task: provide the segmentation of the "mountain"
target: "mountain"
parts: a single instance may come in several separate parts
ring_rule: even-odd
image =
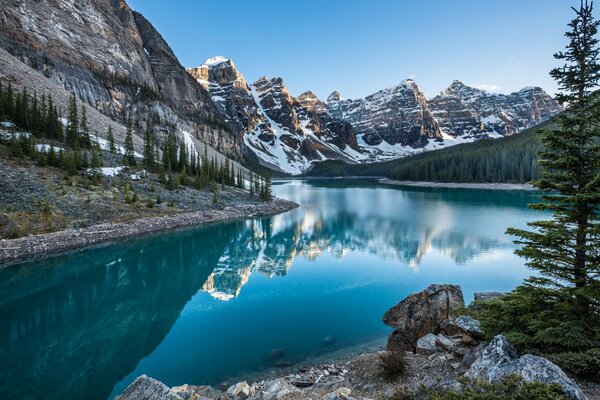
[[[543,122],[562,111],[562,107],[542,89],[537,87],[527,87],[517,92],[506,95],[502,94],[490,93],[465,85],[459,81],[454,81],[449,87],[430,101],[431,108],[435,116],[444,132],[454,137],[464,136],[462,137],[505,136],[515,134]]]
[[[138,136],[151,124],[159,135],[176,134],[189,143],[201,147],[200,141],[233,158],[241,158],[241,132],[237,132],[224,122],[222,114],[212,100],[208,92],[191,77],[180,64],[170,47],[152,25],[140,14],[134,11],[122,0],[83,0],[75,2],[68,0],[41,1],[29,0],[5,0],[0,11],[0,47],[25,66],[31,69],[30,73],[42,75],[57,87],[73,93],[90,107],[122,125],[131,117]],[[100,136],[106,136],[106,124],[91,127]],[[23,79],[12,84],[25,86],[32,93],[36,88]],[[0,76],[10,74],[6,65],[1,65]],[[122,136],[123,128],[117,130],[117,140]]]
[[[461,144],[433,152],[427,152],[385,162],[356,165],[350,165],[335,161],[328,161],[316,164],[306,174],[312,176],[384,176],[399,180],[470,183],[474,182],[497,183],[526,183],[539,177],[540,171],[537,165],[537,153],[543,148],[539,129],[550,128],[556,126],[551,118],[541,124],[517,134],[495,139],[485,139]]]
[[[413,80],[406,80],[391,88],[385,89],[361,99],[346,99],[336,90],[323,102],[310,90],[295,97],[291,95],[281,78],[261,78],[250,85],[231,60],[219,56],[208,59],[203,65],[187,70],[210,94],[227,122],[235,125],[235,130],[244,131],[243,140],[246,147],[256,155],[262,164],[270,168],[292,174],[303,173],[324,160],[336,160],[350,164],[385,161],[489,137],[508,136],[543,122],[562,110],[561,106],[540,88],[529,87],[508,95],[490,93],[468,86],[456,81],[434,98],[428,99]]]
[[[232,61],[223,57],[211,57],[200,67],[185,69],[164,39],[144,16],[130,9],[124,0],[55,0],[51,2],[32,0],[5,0],[0,11],[0,78],[13,84],[18,91],[26,87],[29,92],[52,93],[64,113],[71,92],[87,105],[92,134],[105,140],[108,125],[112,126],[118,141],[123,142],[126,122],[130,118],[134,126],[134,144],[141,154],[142,133],[152,124],[160,143],[169,135],[175,135],[200,152],[208,145],[210,156],[226,156],[249,165],[258,160],[260,166],[288,174],[301,174],[323,160],[336,160],[351,164],[385,161],[489,137],[512,135],[546,120],[563,108],[541,89],[532,87],[507,95],[488,93],[455,81],[437,96],[428,99],[412,79],[360,99],[345,99],[336,90],[323,101],[309,90],[295,97],[288,90],[283,79],[262,77],[250,85]]]
[[[333,159],[355,162],[365,157],[357,152],[358,146],[353,128],[350,123],[332,117],[327,111],[326,106],[311,92],[304,93],[297,98],[292,97],[282,79],[262,77],[250,85],[232,61],[220,56],[210,58],[201,66],[188,69],[188,73],[210,93],[226,121],[245,133],[244,138],[245,145],[258,156],[262,162],[270,167],[292,174],[300,173],[310,166],[312,162]]]

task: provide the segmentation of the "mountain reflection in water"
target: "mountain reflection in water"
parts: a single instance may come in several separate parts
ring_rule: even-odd
[[[440,278],[448,271],[458,283],[484,286],[480,289],[507,290],[527,274],[520,261],[510,255],[514,246],[504,232],[507,226],[523,226],[533,215],[524,206],[535,199],[532,193],[384,188],[367,180],[350,181],[277,182],[274,187],[275,194],[302,204],[300,209],[270,218],[239,221],[148,237],[0,269],[0,393],[9,398],[103,399],[122,390],[136,376],[145,372],[169,384],[192,383],[217,383],[230,376],[269,367],[267,356],[272,349],[285,348],[286,361],[295,361],[380,337],[388,331],[378,320],[383,311],[406,294]],[[485,260],[498,257],[506,271],[499,271],[496,263]],[[324,337],[335,338],[335,344],[323,348]],[[485,272],[473,264],[474,259],[489,267]],[[429,256],[436,267],[425,265]]]

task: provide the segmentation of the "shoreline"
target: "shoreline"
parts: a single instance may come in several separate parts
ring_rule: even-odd
[[[0,241],[0,269],[16,264],[35,260],[111,242],[121,239],[137,237],[155,233],[163,232],[173,229],[196,227],[217,222],[274,215],[292,210],[300,206],[296,203],[281,199],[275,199],[271,202],[252,205],[230,206],[217,210],[184,212],[158,217],[137,219],[130,221],[115,223],[110,222],[79,229],[70,229],[44,234],[27,236],[15,239],[4,239]]]
[[[429,188],[439,188],[462,189],[491,190],[513,190],[534,191],[539,190],[530,184],[497,183],[463,183],[441,182],[413,181],[399,181],[386,178],[382,178],[377,181],[383,184],[398,186],[422,187]]]

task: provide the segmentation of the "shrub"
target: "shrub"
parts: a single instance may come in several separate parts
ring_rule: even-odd
[[[570,352],[546,355],[551,360],[561,367],[581,378],[596,382],[600,382],[600,348],[595,348],[581,352]]]
[[[491,383],[481,380],[469,380],[465,378],[460,378],[459,381],[462,386],[462,390],[444,389],[423,389],[416,394],[414,399],[421,400],[523,400],[531,399],[540,400],[566,400],[566,399],[559,384],[547,384],[539,382],[526,382],[520,376],[514,375],[503,377],[499,382]]]
[[[379,360],[379,364],[380,372],[381,376],[388,380],[394,380],[405,373],[408,365],[403,351],[391,351],[380,355]]]

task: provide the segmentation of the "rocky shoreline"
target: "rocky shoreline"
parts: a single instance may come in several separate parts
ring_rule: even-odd
[[[245,381],[214,387],[205,385],[199,386],[187,384],[170,388],[158,380],[142,375],[129,385],[117,399],[124,400],[294,400],[306,399],[348,400],[444,398],[449,391],[459,396],[470,382],[498,383],[506,379],[519,379],[523,382],[550,384],[566,399],[581,400],[596,398],[600,392],[597,385],[586,382],[576,382],[548,359],[530,354],[520,355],[504,335],[497,335],[487,342],[478,321],[467,315],[456,316],[456,312],[465,311],[462,291],[459,286],[433,284],[421,292],[410,295],[383,315],[383,322],[395,329],[388,339],[387,349],[350,356],[344,360],[312,367],[300,367],[294,372],[251,382]],[[384,357],[391,354],[401,355],[405,365],[404,369],[392,379],[382,372]],[[502,295],[498,293],[476,294],[476,300],[483,301]],[[437,390],[442,397],[421,397],[429,390]]]
[[[533,191],[537,190],[533,185],[529,184],[498,183],[455,183],[415,181],[400,181],[387,178],[383,178],[378,181],[383,184],[399,186],[424,187],[433,188],[442,188],[465,189],[494,190],[518,190]]]
[[[296,203],[281,199],[275,199],[268,203],[263,203],[224,207],[223,209],[175,213],[165,216],[139,219],[127,222],[113,223],[105,223],[80,229],[71,229],[39,235],[32,235],[20,238],[0,240],[0,269],[13,264],[47,256],[120,240],[175,229],[192,227],[206,224],[238,219],[275,215],[299,207]]]

